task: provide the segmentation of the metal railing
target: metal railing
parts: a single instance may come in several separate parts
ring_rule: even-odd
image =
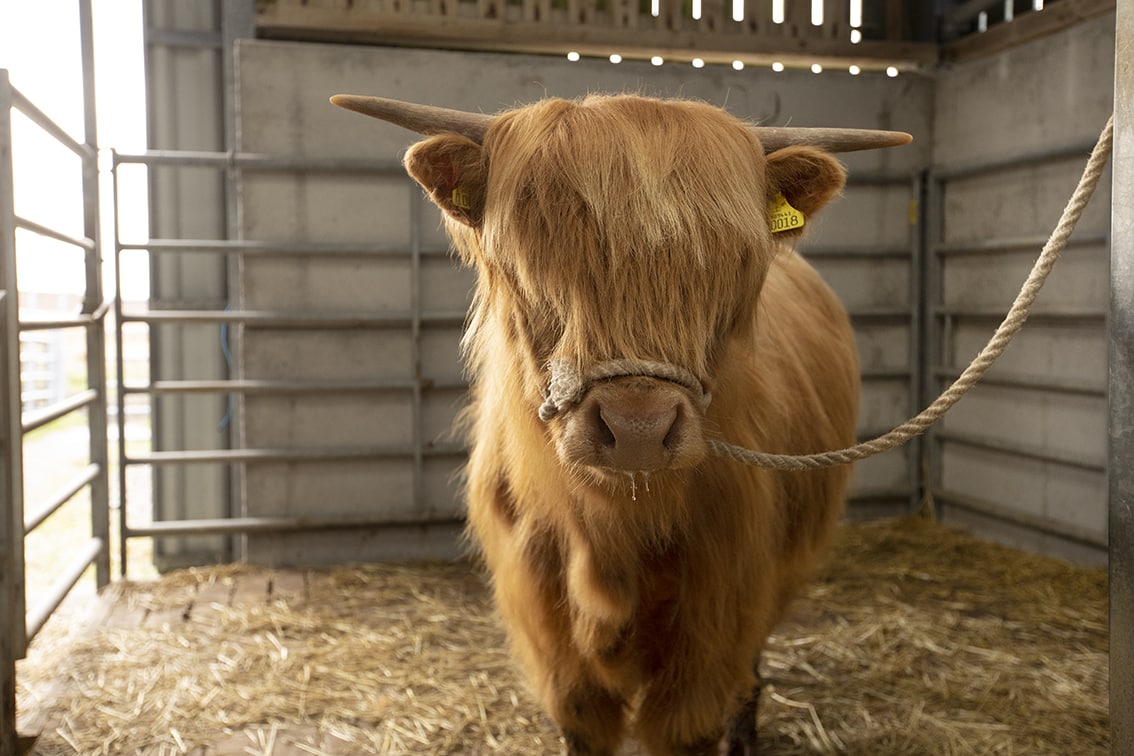
[[[3,333],[0,390],[3,396],[0,473],[3,483],[3,517],[0,526],[0,658],[4,681],[0,709],[0,754],[16,753],[14,676],[15,660],[25,656],[28,645],[89,568],[93,567],[98,588],[110,581],[109,514],[104,319],[111,305],[103,300],[99,235],[98,175],[94,105],[90,2],[80,2],[81,45],[84,64],[84,114],[86,142],[77,141],[11,84],[7,70],[0,70],[0,286],[6,293],[2,302]],[[83,237],[76,237],[45,224],[16,215],[13,166],[12,115],[14,109],[80,159],[83,202]],[[76,315],[37,321],[20,321],[16,230],[26,231],[82,250],[86,280],[82,311]],[[27,331],[82,329],[86,337],[86,388],[25,413],[21,409],[20,334]],[[85,410],[89,431],[89,461],[82,471],[43,501],[26,502],[23,475],[23,443],[25,434]],[[24,539],[85,491],[90,492],[90,535],[43,592],[31,597],[26,594]]]
[[[926,353],[923,375],[925,396],[934,397],[962,371],[952,358],[957,328],[977,323],[991,330],[1004,316],[1004,309],[978,306],[948,306],[943,303],[944,269],[951,259],[969,256],[995,257],[1042,249],[1047,237],[1008,237],[962,241],[947,241],[944,225],[944,198],[950,182],[988,176],[1060,162],[1079,162],[1090,153],[1094,143],[1083,143],[968,165],[937,167],[928,174],[929,208],[926,302]],[[927,494],[939,507],[955,509],[1010,526],[1020,527],[1103,552],[1108,548],[1106,534],[1043,514],[1029,513],[1010,504],[953,490],[943,482],[945,447],[996,454],[1011,459],[1103,476],[1108,473],[1105,457],[1056,449],[1034,443],[998,438],[983,432],[960,431],[939,425],[930,429],[925,436],[928,472]],[[1104,378],[1066,377],[997,369],[982,379],[981,386],[1047,395],[1056,394],[1097,399],[1102,407],[1108,398]],[[1107,328],[1106,306],[1097,306],[1044,306],[1028,316],[1029,327],[1048,325],[1097,333]],[[1068,241],[1068,256],[1077,249],[1109,246],[1107,235],[1083,230]]]
[[[422,194],[397,162],[348,159],[306,158],[233,152],[149,151],[140,155],[115,152],[111,154],[116,198],[121,165],[207,167],[224,170],[231,179],[237,172],[332,172],[394,177],[405,183],[409,200],[410,237],[402,243],[338,243],[244,240],[149,239],[144,242],[125,242],[116,231],[113,257],[116,289],[121,291],[123,253],[222,255],[228,257],[285,257],[316,254],[323,256],[408,259],[410,264],[411,307],[404,311],[323,311],[224,309],[139,310],[126,308],[120,296],[115,298],[116,371],[119,389],[117,394],[119,523],[121,567],[125,575],[127,543],[131,538],[158,538],[193,535],[239,534],[448,524],[453,517],[433,514],[425,501],[424,463],[427,458],[458,458],[467,453],[463,445],[426,443],[421,434],[424,393],[435,390],[460,390],[468,387],[463,380],[423,376],[420,357],[422,329],[463,325],[465,310],[424,310],[420,298],[422,258],[449,256],[448,246],[423,246],[420,236]],[[167,520],[143,525],[131,523],[127,515],[128,469],[139,466],[217,463],[236,466],[267,462],[314,462],[383,459],[409,460],[413,469],[415,516],[238,516],[222,518]],[[168,394],[309,395],[343,391],[384,393],[399,392],[411,395],[414,431],[410,443],[289,448],[257,447],[132,452],[126,444],[127,400],[133,396],[153,397]],[[149,326],[210,324],[265,328],[359,330],[401,329],[410,331],[414,354],[412,375],[382,379],[352,380],[311,380],[246,378],[239,363],[230,379],[130,381],[125,373],[123,328],[132,323]]]

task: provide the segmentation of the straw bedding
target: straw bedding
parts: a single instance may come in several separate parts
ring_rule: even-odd
[[[147,620],[135,625],[89,629],[73,640],[46,631],[19,670],[20,703],[49,717],[35,753],[516,754],[559,754],[563,746],[551,722],[540,713],[514,672],[481,575],[467,564],[412,566],[359,566],[272,575],[268,589],[251,600],[239,600],[240,586],[266,575],[256,568],[229,566],[174,573],[157,582],[117,583],[115,602]],[[762,663],[766,683],[760,711],[761,751],[776,754],[1059,754],[1108,752],[1106,572],[1024,554],[927,522],[903,519],[846,526],[830,562],[771,643]]]

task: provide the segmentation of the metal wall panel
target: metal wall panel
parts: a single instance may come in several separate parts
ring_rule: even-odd
[[[1112,99],[1114,18],[1103,16],[996,55],[942,70],[936,92],[934,210],[939,214],[931,244],[934,267],[931,370],[937,389],[954,377],[984,345],[1015,296],[1078,181],[1090,149],[1110,113]],[[973,527],[982,534],[1041,551],[1098,562],[1106,557],[1106,331],[1107,233],[1110,221],[1109,182],[1104,178],[1022,332],[980,385],[954,408],[932,435],[933,490],[947,520]]]

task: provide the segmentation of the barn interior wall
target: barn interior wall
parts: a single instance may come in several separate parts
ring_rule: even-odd
[[[1103,179],[1073,238],[1081,241],[1067,250],[1039,298],[1034,316],[989,376],[1003,381],[979,386],[948,415],[935,442],[934,491],[946,520],[1025,548],[1093,561],[1105,561],[1107,511],[1106,460],[1107,293],[1108,289],[1109,173]],[[936,78],[933,162],[939,176],[940,240],[949,245],[1048,237],[1078,180],[1089,152],[1113,107],[1114,16],[1105,15],[986,58],[942,69]],[[996,323],[986,312],[1004,313],[1030,268],[1040,244],[1031,242],[1011,249],[938,254],[938,287],[928,294],[943,312],[931,322],[938,330],[936,364],[955,369],[964,367],[987,339]],[[995,167],[1020,158],[1024,164]]]
[[[571,63],[560,58],[242,40],[237,51],[238,148],[245,152],[324,161],[321,169],[245,171],[241,177],[241,232],[246,239],[380,246],[386,251],[369,255],[314,254],[243,259],[239,281],[245,309],[320,312],[357,320],[348,328],[244,328],[239,370],[246,379],[298,378],[393,382],[390,390],[350,390],[316,396],[247,396],[243,403],[243,443],[250,447],[385,448],[390,454],[331,459],[247,464],[244,497],[247,515],[386,517],[394,524],[386,533],[351,531],[247,537],[247,556],[251,561],[285,563],[442,556],[454,553],[461,506],[454,475],[462,462],[446,432],[463,399],[458,343],[472,275],[449,260],[438,214],[396,164],[414,135],[331,107],[326,98],[337,92],[359,92],[489,113],[546,96],[573,97],[596,91],[691,97],[723,105],[740,117],[774,123],[903,129],[915,135],[912,147],[845,156],[853,179],[843,199],[818,216],[803,247],[854,313],[864,371],[872,376],[865,382],[860,434],[873,434],[905,419],[913,405],[914,241],[909,202],[916,194],[915,178],[930,162],[933,83],[929,78],[723,69],[589,60]],[[860,506],[901,512],[916,495],[909,449],[889,453],[859,466],[853,495]],[[342,170],[325,162],[341,160],[388,163],[388,171]]]

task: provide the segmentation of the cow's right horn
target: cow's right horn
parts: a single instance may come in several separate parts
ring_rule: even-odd
[[[478,143],[482,143],[486,131],[494,120],[494,116],[404,102],[380,97],[342,94],[330,97],[331,104],[385,121],[425,135],[447,132],[459,133]]]

